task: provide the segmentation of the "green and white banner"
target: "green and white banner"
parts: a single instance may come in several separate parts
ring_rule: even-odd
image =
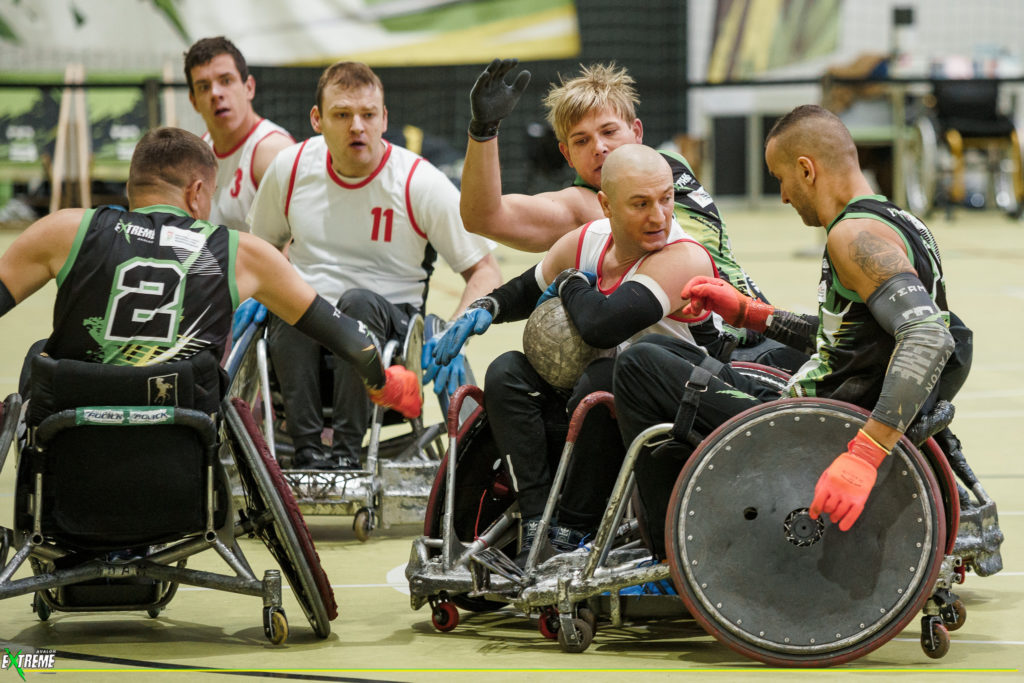
[[[31,51],[57,45],[87,54],[114,49],[164,54],[180,53],[198,38],[223,34],[236,43],[250,63],[262,65],[325,65],[340,59],[362,60],[374,66],[425,65],[489,62],[494,56],[513,56],[523,60],[573,57],[579,53],[580,44],[574,0],[62,0],[0,1],[0,42],[17,51]]]

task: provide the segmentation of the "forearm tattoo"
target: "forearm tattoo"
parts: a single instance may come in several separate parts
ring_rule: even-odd
[[[849,246],[849,254],[852,261],[858,265],[865,275],[877,284],[881,284],[898,273],[905,272],[907,262],[904,254],[891,243],[875,235],[865,229],[859,233]]]

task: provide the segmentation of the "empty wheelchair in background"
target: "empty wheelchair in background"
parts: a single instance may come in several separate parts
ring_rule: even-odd
[[[269,354],[265,323],[249,325],[231,350],[226,367],[230,379],[228,394],[249,404],[271,452],[280,464],[283,475],[304,514],[352,516],[355,535],[361,541],[368,540],[377,526],[421,522],[423,511],[438,464],[444,451],[442,423],[425,426],[422,417],[407,420],[397,412],[374,406],[371,414],[369,438],[363,454],[364,467],[358,470],[325,470],[291,469],[291,458],[295,452],[283,425],[287,418]],[[405,338],[386,341],[381,353],[384,364],[402,363],[422,378],[421,351],[425,339],[438,332],[443,324],[435,315],[411,317]],[[329,365],[334,360],[325,349],[322,357],[321,376],[322,402],[325,407],[325,421],[329,424],[333,378]],[[407,425],[409,430],[385,439],[384,430],[390,428],[397,430],[399,425]],[[330,430],[326,428],[324,436],[330,439]]]
[[[936,209],[943,208],[950,212],[954,206],[994,206],[1014,217],[1019,217],[1024,209],[1024,168],[1022,164],[1021,140],[1010,117],[999,111],[999,85],[995,80],[975,79],[940,79],[932,81],[932,93],[925,97],[923,110],[911,123],[907,131],[903,167],[908,209],[917,215],[926,216]],[[971,182],[979,175],[985,177],[986,185],[980,189]]]
[[[210,353],[192,359],[154,366],[128,368],[34,356],[16,479],[14,529],[0,528],[0,599],[32,594],[34,612],[45,622],[53,612],[144,611],[155,619],[174,597],[179,583],[261,597],[264,634],[275,645],[287,639],[290,627],[282,604],[282,571],[317,637],[326,638],[338,608],[307,528],[243,401],[219,403],[220,370]],[[259,536],[280,566],[257,577],[237,541],[241,536]],[[3,403],[1,446],[5,455],[18,429],[21,396],[14,393]],[[188,569],[187,559],[208,550],[218,553],[230,571],[224,574]],[[244,493],[236,502],[229,492],[222,458],[232,459]],[[26,562],[33,575],[14,578]]]
[[[902,440],[883,464],[871,501],[852,530],[841,532],[822,518],[811,520],[807,507],[818,476],[868,418],[866,410],[827,399],[782,399],[749,409],[697,442],[676,482],[664,521],[667,562],[657,562],[633,535],[643,519],[630,520],[634,466],[641,453],[669,441],[672,423],[645,429],[629,447],[598,532],[589,547],[557,556],[517,574],[506,559],[515,548],[515,500],[501,483],[500,462],[479,440],[483,428],[449,426],[456,475],[443,466],[443,516],[428,516],[424,536],[415,540],[407,572],[413,609],[429,602],[435,627],[445,632],[458,625],[458,607],[478,611],[510,604],[526,613],[538,612],[541,634],[557,638],[567,653],[587,650],[605,614],[615,626],[630,618],[692,616],[712,636],[743,655],[777,666],[827,666],[854,660],[885,644],[921,614],[921,645],[928,657],[942,657],[950,647],[949,632],[964,625],[967,609],[953,591],[970,570],[983,577],[1001,570],[996,506],[966,466],[949,467],[962,454],[948,455],[928,433],[949,424],[953,408],[941,403],[929,417],[928,432],[916,430]],[[785,376],[769,368],[748,365],[743,372],[776,386]],[[977,497],[958,489],[953,469]],[[646,590],[670,581],[675,590]]]

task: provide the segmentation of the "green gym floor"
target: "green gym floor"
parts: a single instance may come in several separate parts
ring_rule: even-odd
[[[417,527],[380,528],[366,544],[355,539],[351,517],[307,517],[341,611],[328,640],[316,639],[287,588],[284,603],[290,618],[290,635],[284,646],[269,646],[262,632],[260,600],[250,597],[183,586],[158,619],[139,613],[72,614],[55,612],[46,623],[38,620],[26,595],[0,603],[0,648],[56,651],[53,671],[25,670],[26,682],[54,674],[83,681],[220,680],[235,676],[334,681],[420,681],[585,680],[589,681],[656,680],[709,673],[711,680],[832,680],[868,676],[875,680],[946,677],[961,680],[1024,678],[1024,576],[1024,462],[1012,423],[1024,420],[1024,357],[1016,348],[1024,337],[1024,225],[996,213],[960,210],[951,219],[939,215],[929,221],[942,247],[951,305],[976,333],[973,372],[958,398],[954,428],[977,475],[999,506],[1001,526],[1007,539],[1002,548],[1004,571],[986,579],[971,574],[958,590],[969,612],[965,626],[952,634],[951,651],[942,660],[930,660],[920,649],[918,619],[901,635],[862,659],[829,670],[792,672],[772,669],[741,657],[705,634],[695,622],[679,620],[601,628],[585,654],[567,654],[539,634],[535,623],[510,608],[487,614],[463,613],[460,625],[447,635],[431,626],[429,608],[411,611],[403,571]],[[737,257],[777,305],[799,311],[814,310],[822,231],[802,226],[793,210],[776,205],[753,210],[723,207]],[[48,334],[55,288],[52,284],[0,320],[0,398],[16,390],[18,372],[28,344]],[[472,366],[481,378],[488,362],[501,351],[521,345],[521,323],[495,327],[467,347]],[[462,281],[440,264],[431,287],[430,311],[450,316]],[[0,474],[0,526],[12,526],[15,457],[11,455]],[[505,279],[525,271],[538,257],[500,248],[498,252]],[[257,575],[276,566],[259,541],[243,540],[243,548]],[[189,566],[221,572],[227,567],[210,551],[190,561]],[[0,683],[14,683],[18,674],[14,669],[0,669]],[[425,411],[428,423],[441,419],[435,401]],[[5,249],[18,233],[0,231],[0,249]]]

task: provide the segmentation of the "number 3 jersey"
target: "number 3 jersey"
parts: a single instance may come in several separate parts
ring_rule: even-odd
[[[44,349],[51,357],[123,365],[142,366],[184,359],[209,348],[220,358],[231,328],[232,314],[238,302],[234,268],[238,237],[237,232],[196,219],[175,207],[158,205],[127,212],[106,207],[85,212],[67,260],[56,277],[58,289],[54,310],[53,331]]]

